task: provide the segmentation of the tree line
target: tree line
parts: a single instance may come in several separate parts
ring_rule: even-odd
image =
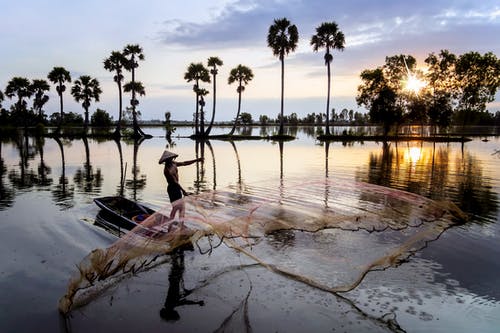
[[[493,53],[480,54],[474,51],[457,56],[444,49],[437,55],[431,53],[425,60],[427,67],[426,71],[417,68],[416,59],[410,55],[398,55],[386,57],[384,66],[362,71],[360,75],[362,83],[358,88],[356,99],[358,105],[369,110],[367,117],[345,109],[337,114],[330,109],[332,52],[345,50],[345,36],[335,22],[324,22],[319,25],[310,40],[313,51],[326,50],[323,57],[327,76],[326,109],[324,113],[309,114],[301,120],[294,114],[284,115],[285,57],[297,48],[299,37],[298,28],[285,17],[273,21],[268,30],[267,44],[281,64],[281,104],[280,113],[274,122],[279,123],[279,135],[283,135],[283,124],[305,123],[325,124],[325,136],[330,135],[331,122],[366,124],[368,122],[382,125],[384,135],[388,135],[392,128],[407,123],[429,124],[435,127],[448,127],[452,121],[468,124],[474,118],[488,119],[485,105],[493,100],[500,84],[500,62]],[[113,79],[118,89],[118,118],[114,135],[120,137],[124,114],[129,113],[132,120],[134,137],[147,137],[139,126],[138,96],[145,96],[145,86],[135,79],[135,71],[145,58],[142,48],[136,44],[129,44],[121,51],[113,51],[103,62],[104,68],[114,74]],[[28,80],[22,77],[14,77],[8,83],[4,94],[0,90],[0,103],[6,98],[16,99],[9,110],[1,109],[1,122],[27,127],[40,122],[47,122],[42,108],[48,100],[49,85],[45,79]],[[207,61],[207,67],[201,62],[189,64],[184,76],[185,81],[193,84],[195,103],[193,122],[196,137],[209,137],[214,122],[216,111],[216,81],[219,67],[223,65],[223,60],[212,55]],[[83,128],[85,134],[89,125],[89,109],[92,102],[98,102],[102,91],[98,80],[88,75],[83,75],[73,82],[71,94],[84,110]],[[55,85],[60,100],[60,113],[52,115],[50,121],[57,124],[56,133],[60,133],[62,124],[80,120],[74,113],[64,114],[63,95],[66,89],[66,84],[72,81],[70,74],[64,67],[54,67],[46,78]],[[245,112],[241,113],[242,94],[254,75],[249,67],[240,64],[231,70],[227,80],[228,84],[237,84],[238,106],[233,126],[228,135],[233,135],[239,122],[252,123],[251,115]],[[212,108],[209,125],[205,128],[205,96],[209,94],[209,90],[201,87],[201,83],[212,83]],[[98,109],[90,120],[99,123],[110,123],[111,119],[105,111]],[[131,93],[130,106],[123,110],[123,92]],[[262,124],[274,121],[262,114],[258,119]],[[130,81],[124,83],[124,70],[131,75]],[[31,107],[27,106],[30,98],[33,98]]]
[[[386,57],[385,64],[374,69],[363,70],[361,74],[362,83],[358,88],[358,93],[356,99],[358,105],[366,107],[369,111],[369,116],[371,121],[382,125],[384,135],[388,135],[391,130],[403,124],[408,123],[423,125],[432,125],[435,134],[437,128],[447,128],[451,123],[465,125],[492,123],[499,124],[500,111],[493,115],[486,110],[486,104],[493,101],[500,85],[500,62],[494,54],[489,52],[482,55],[477,52],[469,52],[458,56],[446,50],[441,50],[439,54],[430,53],[425,60],[427,66],[425,70],[417,69],[416,59],[412,56],[403,54]]]

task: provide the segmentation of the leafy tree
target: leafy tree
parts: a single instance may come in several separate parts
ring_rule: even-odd
[[[41,122],[43,119],[43,106],[49,101],[49,96],[44,93],[50,91],[50,87],[46,80],[40,79],[33,79],[31,85],[31,89],[34,95],[33,106],[34,111],[38,113],[38,116]]]
[[[250,113],[246,112],[242,112],[240,116],[241,122],[244,124],[249,125],[253,123],[252,115]]]
[[[123,110],[122,101],[122,83],[124,79],[123,72],[127,59],[121,52],[117,51],[112,51],[110,56],[104,60],[104,68],[109,71],[115,73],[113,79],[116,83],[118,87],[119,99],[119,118],[117,123],[115,132],[115,136],[121,136],[121,127]]]
[[[208,60],[208,67],[211,67],[210,73],[212,74],[213,80],[213,106],[211,120],[209,125],[205,133],[205,136],[208,136],[210,134],[214,121],[215,117],[216,105],[216,77],[218,73],[217,65],[218,66],[222,66],[223,64],[222,60],[221,60],[217,57],[209,57]]]
[[[199,124],[199,94],[200,90],[199,85],[200,81],[210,83],[210,78],[208,69],[206,69],[202,63],[191,63],[188,67],[187,71],[184,75],[184,79],[188,82],[194,81],[193,90],[196,95],[196,102],[195,125],[195,135],[204,134],[200,133]]]
[[[484,111],[488,102],[494,101],[496,93],[500,85],[500,62],[493,53],[489,52],[481,56],[478,52],[470,52],[460,56],[457,60],[456,65],[456,72],[458,83],[460,88],[459,103],[458,107],[462,110]]]
[[[113,120],[112,116],[111,116],[104,110],[97,108],[97,110],[92,114],[91,118],[91,122],[92,126],[97,127],[108,127],[112,125]]]
[[[145,90],[141,82],[135,82],[135,70],[138,66],[138,61],[141,60],[141,61],[145,59],[142,48],[137,44],[127,44],[122,53],[126,60],[124,64],[124,68],[132,74],[131,82],[127,83],[124,87],[125,92],[131,92],[132,96],[130,103],[131,103],[133,120],[134,137],[143,137],[147,135],[140,129],[138,124],[137,117],[136,108],[139,102],[136,98],[136,93],[138,93],[142,96],[145,95]]]
[[[384,136],[387,136],[392,125],[401,120],[402,114],[402,108],[398,105],[397,94],[384,75],[384,70],[380,67],[374,70],[364,70],[361,74],[362,84],[358,88],[358,94],[356,98],[357,104],[365,106],[369,111],[370,118],[373,122],[382,124]]]
[[[333,55],[329,52],[336,49],[342,52],[345,46],[345,38],[343,33],[339,30],[338,25],[334,22],[325,22],[316,27],[316,34],[312,36],[310,43],[312,45],[315,52],[322,48],[327,49],[324,56],[325,64],[327,67],[327,76],[328,80],[326,112],[326,135],[330,135],[329,124],[329,113],[331,82],[331,70],[330,65],[333,59]]]
[[[73,86],[71,90],[71,93],[77,102],[82,102],[82,106],[85,111],[84,132],[86,135],[89,122],[89,108],[92,100],[99,101],[99,98],[102,91],[98,80],[87,75],[84,75],[75,81]]]
[[[272,49],[274,55],[278,57],[281,62],[281,105],[279,135],[284,135],[284,60],[285,56],[296,49],[299,37],[298,31],[296,26],[291,24],[289,20],[285,18],[275,19],[273,24],[270,27],[268,32],[267,41],[268,46]]]
[[[233,84],[231,83],[238,82],[238,86],[236,90],[238,93],[238,108],[236,117],[232,128],[229,135],[233,135],[236,128],[240,113],[241,107],[241,95],[244,90],[246,85],[252,80],[254,76],[252,70],[249,68],[240,64],[237,67],[232,69],[229,76],[228,80],[228,84]]]
[[[64,84],[66,82],[71,82],[71,77],[69,72],[65,68],[61,67],[54,67],[50,73],[48,74],[48,78],[52,83],[56,84],[56,90],[59,96],[60,100],[60,114],[59,121],[57,129],[57,132],[60,132],[61,126],[63,122],[64,118],[63,105],[63,94],[66,88]]]
[[[456,56],[447,50],[443,50],[436,56],[433,52],[424,60],[428,66],[428,71],[426,77],[429,83],[429,87],[431,95],[431,102],[428,109],[428,116],[433,126],[448,127],[451,121],[451,117],[453,112],[453,96],[456,95],[456,74],[455,72]]]
[[[28,79],[21,77],[13,77],[8,83],[5,89],[5,95],[11,99],[17,96],[17,102],[13,106],[14,114],[18,119],[22,119],[25,129],[27,126],[27,122],[28,118],[27,111],[27,102],[24,100],[31,97],[33,93],[32,88]]]

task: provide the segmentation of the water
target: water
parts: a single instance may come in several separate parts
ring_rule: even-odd
[[[115,331],[213,331],[223,328],[227,331],[241,331],[248,327],[257,332],[395,331],[391,319],[407,332],[496,332],[500,326],[500,286],[497,282],[500,271],[500,208],[500,156],[494,152],[500,148],[500,138],[490,136],[486,142],[482,137],[466,143],[370,142],[346,144],[339,142],[324,144],[314,140],[314,130],[299,130],[292,133],[298,137],[292,142],[250,141],[233,142],[215,141],[201,145],[183,136],[191,134],[190,128],[180,128],[174,133],[172,150],[179,154],[179,161],[203,155],[206,162],[180,168],[180,182],[189,191],[195,193],[216,189],[237,191],[268,183],[288,184],[317,177],[361,181],[416,193],[435,200],[451,200],[472,217],[466,224],[453,227],[399,266],[369,273],[357,288],[339,296],[321,291],[267,270],[224,246],[217,248],[210,256],[188,251],[183,254],[183,265],[173,266],[171,259],[149,271],[122,281],[90,304],[75,311],[67,323],[57,313],[57,301],[64,294],[68,279],[76,270],[75,265],[95,248],[106,248],[117,238],[94,224],[99,209],[91,202],[94,197],[123,193],[126,197],[147,203],[151,208],[160,208],[167,202],[166,185],[158,159],[167,144],[162,128],[147,128],[154,137],[134,146],[133,142],[98,141],[93,139],[56,142],[53,138],[37,142],[34,138],[4,139],[1,144],[0,223],[0,332]],[[180,319],[173,321],[162,320],[159,313],[166,300],[174,266],[181,274],[186,288],[195,289],[189,296],[189,300],[204,300],[204,305],[185,305],[177,308]],[[283,234],[280,239],[269,238],[270,245],[277,241],[283,252],[315,235]],[[327,246],[334,245],[335,234],[319,235]],[[374,236],[359,231],[355,236],[360,239]],[[213,277],[204,284],[200,281],[213,272]]]

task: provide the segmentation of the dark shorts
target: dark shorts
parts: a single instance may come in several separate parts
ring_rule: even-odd
[[[169,196],[170,202],[173,202],[178,200],[182,198],[182,192],[181,188],[179,184],[169,184],[167,188],[167,191]]]

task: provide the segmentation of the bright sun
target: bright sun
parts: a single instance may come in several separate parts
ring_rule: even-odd
[[[420,91],[426,85],[425,82],[422,81],[415,77],[413,74],[409,73],[408,78],[407,82],[406,80],[405,90],[415,93],[417,95]]]

